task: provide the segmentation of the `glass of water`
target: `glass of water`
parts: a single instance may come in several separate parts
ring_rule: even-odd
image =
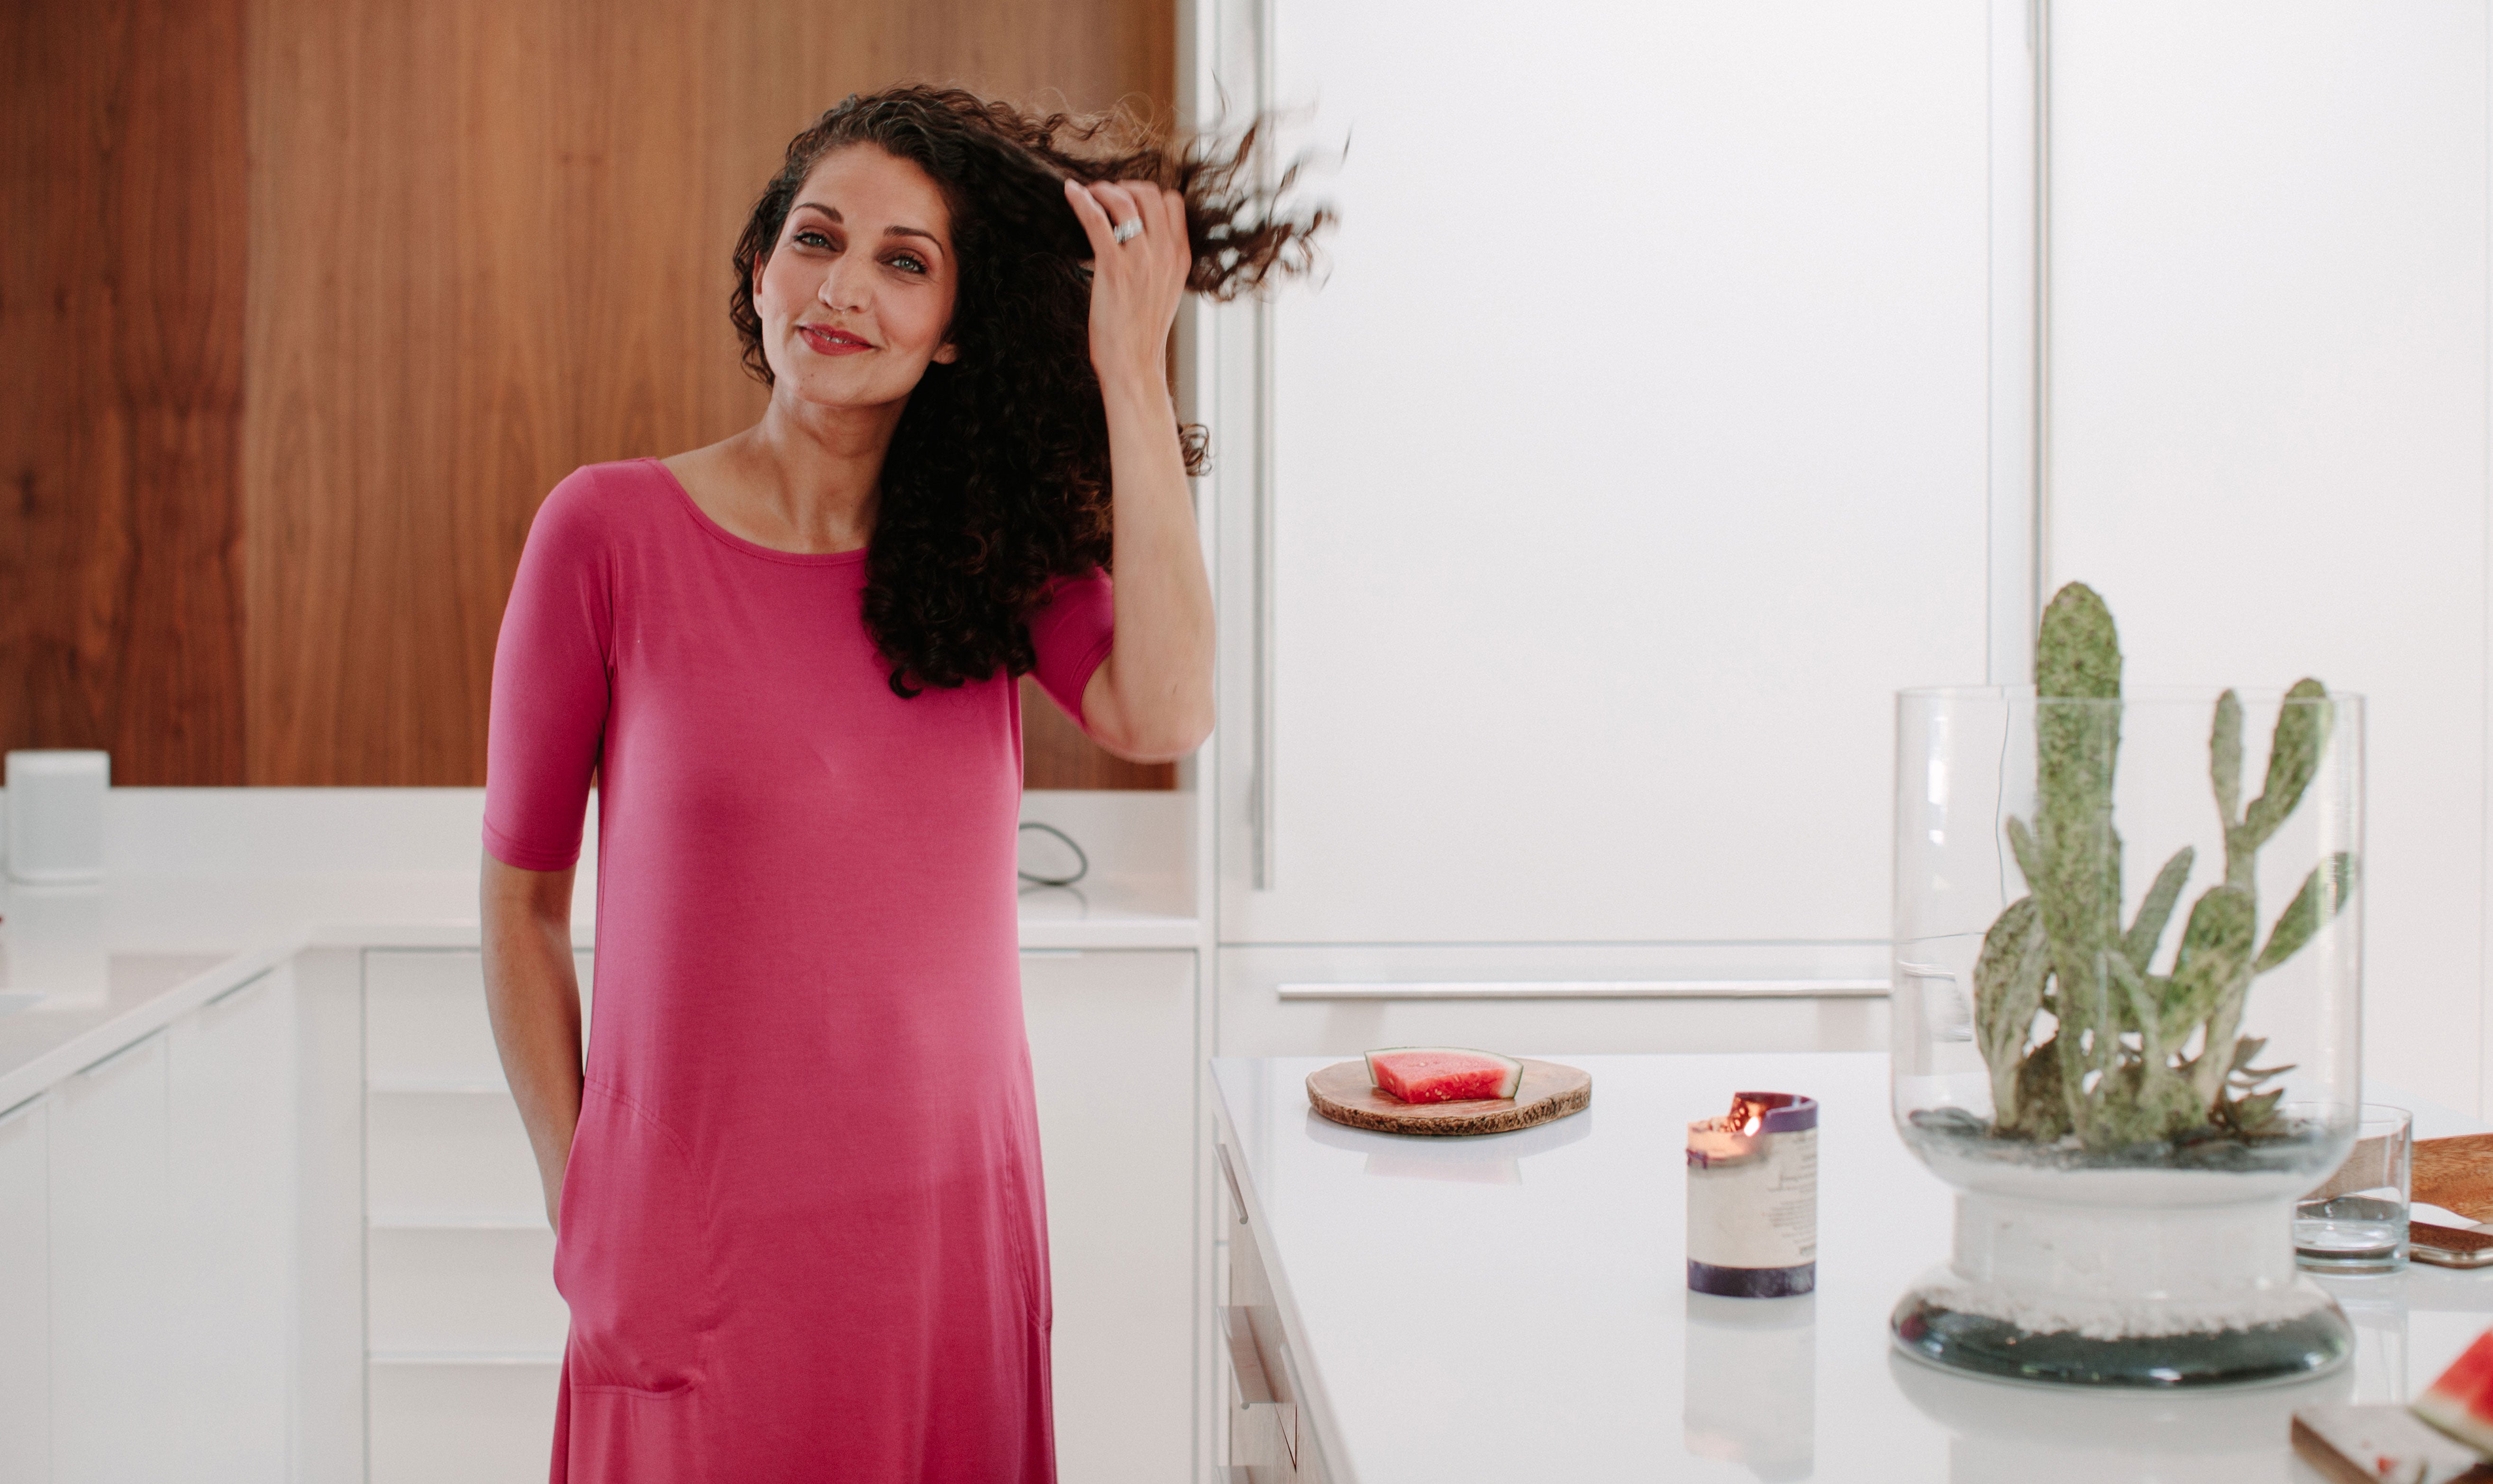
[[[2367,1103],[2361,1105],[2355,1149],[2335,1175],[2298,1200],[2294,1221],[2294,1238],[2299,1264],[2310,1270],[2342,1273],[2384,1273],[2401,1270],[2408,1262],[2412,1152],[2412,1114],[2406,1109]]]

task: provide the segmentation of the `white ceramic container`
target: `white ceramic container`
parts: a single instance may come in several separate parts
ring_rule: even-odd
[[[109,783],[109,755],[102,750],[12,750],[5,756],[7,873],[14,881],[37,884],[74,884],[99,881],[105,872],[104,805]]]

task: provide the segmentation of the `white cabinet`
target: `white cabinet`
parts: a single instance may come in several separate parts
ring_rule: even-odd
[[[165,1479],[532,1480],[544,1476],[568,1315],[551,1280],[553,1246],[525,1136],[495,1056],[475,952],[375,951],[359,955],[312,954],[193,1011],[0,1118],[0,1484]],[[1092,1484],[1184,1478],[1191,1468],[1199,1033],[1193,952],[1038,952],[1024,960],[1025,998],[1048,1194],[1059,1436],[1064,1477]],[[353,1226],[333,1241],[329,1205]]]
[[[169,1301],[165,1313],[166,1356],[173,1375],[165,1431],[180,1441],[182,1478],[201,1484],[255,1484],[285,1478],[289,1453],[289,1361],[295,1289],[293,1014],[291,978],[284,970],[254,980],[175,1022],[167,1031]]]
[[[366,1119],[367,1211],[375,1227],[525,1227],[545,1226],[543,1187],[526,1132],[512,1097],[499,1086],[461,1089],[413,1088],[375,1082],[370,1087]]]
[[[1022,980],[1044,1161],[1054,1312],[1053,1359],[1059,1473],[1069,1484],[1155,1484],[1187,1477],[1191,1468],[1196,1078],[1195,954],[1189,952],[1090,952],[1023,953]]]
[[[52,1471],[58,1481],[137,1481],[184,1477],[189,1465],[176,1433],[148,1423],[173,1415],[174,1386],[165,1341],[165,1312],[174,1295],[169,1282],[167,1036],[161,1031],[64,1081],[51,1099],[49,1169],[51,1308]]]
[[[1250,308],[1219,318],[1223,652],[1221,940],[1246,943],[1876,940],[1887,932],[1892,690],[1985,679],[1990,479],[1991,8],[1959,0],[1745,6],[1673,0],[1565,5],[1270,0],[1276,104],[1313,106],[1312,138],[1354,145],[1304,180],[1343,206],[1322,288],[1284,290],[1272,313],[1270,507],[1257,530]]]
[[[365,954],[366,1077],[380,1090],[466,1091],[507,1091],[484,999],[481,954],[471,951],[372,950]],[[581,991],[584,1046],[592,1010],[593,954],[585,949],[575,953],[575,972]]]
[[[48,1376],[30,1383],[39,1397],[47,1385],[50,1477],[59,1480],[179,1479],[245,1484],[286,1477],[290,1453],[294,1260],[293,1024],[290,982],[282,970],[251,981],[60,1084],[36,1116],[0,1129],[0,1184],[35,1190],[29,1170],[42,1171],[37,1213],[48,1209],[33,1273],[48,1287]],[[0,1207],[0,1251],[25,1251],[35,1236],[19,1205]],[[14,1325],[0,1332],[1,1368],[15,1362]],[[27,1281],[9,1261],[0,1289]],[[24,1406],[12,1383],[0,1415]]]
[[[568,1313],[552,1281],[553,1240],[533,1155],[499,1063],[485,1004],[481,955],[476,952],[374,951],[364,954],[365,1247],[370,1480],[375,1484],[543,1479],[547,1469]],[[586,1023],[593,963],[585,951],[575,960]]]
[[[50,1479],[49,1247],[46,1135],[49,1113],[48,1101],[40,1099],[0,1116],[0,1484],[47,1484]]]
[[[548,1476],[559,1372],[555,1364],[505,1360],[406,1361],[375,1366],[370,1380],[370,1484],[538,1484]]]
[[[374,1352],[387,1359],[466,1356],[542,1358],[560,1349],[569,1323],[566,1306],[551,1282],[555,1233],[541,1222],[533,1226],[373,1226],[366,1238],[370,1283],[366,1303]]]

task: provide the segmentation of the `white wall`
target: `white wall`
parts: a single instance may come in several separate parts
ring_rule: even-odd
[[[2051,267],[2046,590],[2074,578],[2099,588],[2120,622],[2132,682],[2284,686],[2306,673],[2369,698],[2366,1075],[2462,1109],[2485,1106],[2484,957],[2487,653],[2487,42],[2482,3],[2350,6],[2338,0],[2091,0],[2054,8],[2051,58]]]

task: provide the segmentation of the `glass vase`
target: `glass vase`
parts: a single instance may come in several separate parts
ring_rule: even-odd
[[[2084,1385],[2173,1387],[2284,1379],[2334,1369],[2352,1352],[2352,1331],[2331,1298],[2298,1273],[2291,1236],[2293,1204],[2349,1153],[2357,1120],[2362,860],[2362,708],[2359,696],[2138,690],[2116,700],[2038,699],[2030,689],[1909,690],[1898,696],[1892,1112],[1906,1144],[1957,1192],[1954,1254],[1898,1303],[1890,1329],[1907,1356],[1972,1375]]]

